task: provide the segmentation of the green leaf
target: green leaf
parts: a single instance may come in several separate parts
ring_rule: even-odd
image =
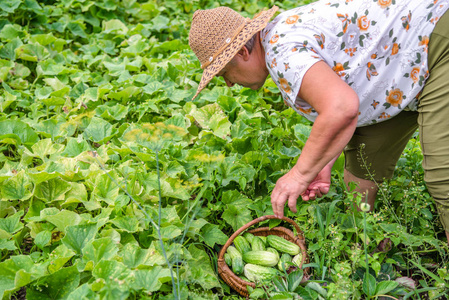
[[[40,45],[45,46],[46,46],[56,41],[58,39],[51,33],[52,32],[45,34],[36,34],[31,36],[30,41],[39,43]]]
[[[85,283],[77,288],[69,294],[67,300],[93,299],[97,299],[96,296],[95,292],[93,292],[88,283]]]
[[[307,282],[306,288],[315,291],[320,295],[327,299],[327,290],[320,285],[319,283],[315,282],[309,282],[308,284]],[[306,292],[308,292],[307,290]]]
[[[51,252],[49,261],[48,270],[51,274],[62,268],[75,254],[75,252],[70,249],[68,249],[64,244],[60,245],[55,249]]]
[[[110,221],[112,223],[119,229],[128,232],[137,232],[139,229],[139,223],[136,217],[134,216],[119,216],[121,217],[117,217]]]
[[[164,16],[160,15],[159,15],[152,19],[152,29],[156,31],[157,32],[162,31],[160,30],[164,29],[168,28],[168,25],[170,21],[170,19]]]
[[[201,230],[201,237],[204,242],[209,246],[212,247],[216,244],[220,245],[224,245],[227,241],[229,237],[221,231],[218,225],[212,224],[206,224]]]
[[[3,300],[4,291],[11,291],[19,288],[26,285],[32,281],[36,278],[41,277],[43,274],[42,270],[35,269],[35,264],[30,256],[24,255],[20,255],[18,256],[14,256],[9,259],[4,261],[0,263],[0,296]]]
[[[31,155],[36,156],[37,156],[43,160],[44,161],[48,160],[49,156],[50,156],[61,151],[63,147],[62,145],[53,143],[51,139],[45,139],[39,141],[31,147],[33,154]]]
[[[178,103],[186,99],[190,99],[193,96],[191,91],[187,90],[183,90],[172,88],[174,89],[168,89],[167,92],[167,96],[170,100],[170,101]]]
[[[61,97],[68,93],[70,90],[71,89],[56,77],[54,78],[45,78],[43,79],[46,84],[50,86],[53,90],[53,92],[49,95],[52,96]]]
[[[109,98],[122,101],[122,103],[127,103],[133,96],[137,95],[140,91],[141,90],[134,86],[130,86],[118,92],[111,92],[107,95],[108,97]],[[121,70],[116,70],[118,76],[119,75],[123,75],[124,71],[124,70],[119,69]],[[112,66],[113,65],[109,64],[109,68],[113,71],[114,69],[110,67]],[[115,74],[112,72],[111,75]],[[127,72],[126,70],[125,73]]]
[[[36,68],[36,71],[39,76],[44,75],[58,75],[62,73],[66,68],[61,64],[56,63],[53,59],[49,59],[44,61],[39,62]]]
[[[123,259],[123,263],[130,268],[137,268],[140,266],[147,266],[162,265],[166,263],[166,262],[162,254],[157,251],[153,242],[148,249],[143,249],[136,245],[128,243],[122,248],[121,255]]]
[[[32,299],[66,299],[68,295],[78,287],[80,280],[80,274],[77,269],[75,265],[71,267],[61,269],[54,273],[48,276],[42,278],[36,283],[31,285],[30,288],[27,288],[27,298]]]
[[[200,234],[201,229],[208,223],[205,219],[201,218],[200,219],[192,220],[192,221],[188,223],[189,228],[186,234],[187,237],[196,239],[196,236]]]
[[[0,219],[0,229],[3,230],[11,235],[12,235],[22,229],[24,225],[23,224],[20,220],[24,213],[25,212],[21,210],[13,215],[6,218],[4,218]]]
[[[88,202],[88,198],[87,191],[85,185],[81,183],[71,182],[71,190],[65,194],[65,201],[63,205],[73,203],[83,203]]]
[[[68,138],[68,141],[66,146],[62,154],[71,157],[75,157],[84,152],[90,150],[90,148],[88,144],[85,140],[81,140],[73,138]]]
[[[115,201],[119,194],[120,189],[114,181],[106,174],[99,175],[101,176],[96,176],[95,181],[94,189],[92,195],[94,199],[100,201],[104,201],[111,205],[115,203]]]
[[[116,133],[116,131],[114,127],[109,123],[101,118],[93,117],[88,127],[85,129],[85,133],[87,136],[89,138],[95,142],[99,143],[103,143],[106,142],[112,138]]]
[[[80,20],[81,21],[72,21],[67,24],[67,28],[71,31],[73,35],[78,36],[83,38],[87,38],[87,36],[85,30],[85,26],[84,22]]]
[[[231,124],[226,116],[217,103],[213,103],[205,106],[199,109],[194,108],[189,114],[197,121],[204,130],[208,130],[212,131],[214,135],[224,139],[228,136],[230,136],[230,130]]]
[[[97,239],[88,242],[82,250],[83,256],[83,260],[87,262],[88,261],[92,261],[96,264],[103,259],[106,260],[113,259],[119,250],[116,243],[108,237]]]
[[[294,131],[295,135],[301,142],[305,143],[307,140],[309,136],[311,131],[311,127],[303,124],[298,124],[294,126]]]
[[[164,87],[164,85],[158,81],[153,81],[144,86],[142,89],[144,93],[151,95],[160,90]]]
[[[51,120],[45,120],[33,126],[39,134],[43,135],[47,138],[51,138],[53,141],[58,138],[64,135],[68,131],[73,127],[68,124],[64,123],[58,123],[58,121],[53,119],[49,119]],[[60,146],[62,145],[57,145]]]
[[[0,141],[7,136],[11,135],[17,137],[20,142],[27,146],[31,146],[39,141],[39,137],[31,127],[27,124],[21,121],[17,120],[5,120],[0,122]]]
[[[175,238],[181,235],[182,233],[181,229],[174,225],[170,225],[168,226],[160,228],[162,240],[165,241],[173,240]],[[153,232],[153,236],[156,238],[159,238],[157,232]]]
[[[374,296],[376,291],[376,280],[374,276],[370,274],[365,273],[363,280],[363,282],[362,287],[365,294],[370,297]]]
[[[47,230],[42,230],[44,231],[39,232],[34,239],[34,243],[41,249],[42,249],[50,243],[52,237],[52,233],[51,232]]]
[[[22,2],[21,0],[3,0],[1,1],[0,2],[0,9],[1,9],[9,13],[13,13],[19,6]]]
[[[128,113],[128,107],[124,106],[120,104],[115,104],[114,106],[110,107],[111,106],[102,105],[97,107],[95,111],[97,115],[106,120],[120,120],[126,117]]]
[[[47,49],[39,44],[24,44],[15,49],[15,53],[17,58],[27,61],[35,62],[44,60],[48,58],[49,58],[50,54]]]
[[[70,249],[74,250],[77,254],[81,254],[83,248],[89,240],[91,240],[96,235],[97,231],[97,224],[87,224],[85,225],[80,225],[68,226],[66,230],[66,234],[62,240],[62,243]]]
[[[279,153],[283,155],[284,156],[292,158],[296,158],[297,157],[301,154],[301,150],[300,149],[296,147],[292,147],[288,148],[288,147],[283,146],[279,149]]]
[[[0,238],[0,250],[2,250],[13,251],[17,249],[13,240],[10,240],[10,241],[4,238]]]
[[[3,182],[0,186],[0,190],[2,198],[2,200],[19,200],[23,201],[29,199],[33,195],[32,190],[32,184],[29,179],[26,175],[24,170],[20,170],[15,176],[11,177]]]
[[[163,268],[159,266],[156,266],[150,269],[135,270],[134,272],[135,276],[135,280],[133,284],[133,288],[137,290],[143,289],[146,292],[155,292],[160,290],[162,283],[159,278],[162,273]]]
[[[188,267],[189,279],[201,285],[203,289],[208,290],[213,288],[217,288],[221,287],[220,283],[218,279],[217,275],[211,266],[210,259],[206,252],[192,245],[189,247],[189,251],[194,259],[194,261],[189,262]]]
[[[247,208],[233,205],[227,205],[226,209],[222,215],[222,217],[228,224],[232,226],[233,230],[235,231],[252,220],[251,212]]]
[[[95,267],[92,272],[92,274],[95,278],[99,278],[103,279],[107,281],[122,280],[126,279],[131,273],[129,269],[122,263],[115,260],[101,260]]]
[[[2,48],[0,48],[0,57],[3,58],[13,61],[16,59],[16,54],[15,50],[23,44],[21,40],[17,37],[16,37],[12,39],[11,38],[11,42],[9,42]],[[7,26],[8,26],[7,24],[4,28]]]
[[[394,289],[399,285],[399,283],[395,281],[382,281],[377,284],[376,291],[375,295],[384,295],[388,293]]]
[[[76,212],[68,210],[64,210],[52,215],[46,216],[44,219],[56,226],[59,230],[65,233],[68,226],[72,226],[77,225],[81,222],[82,219]]]
[[[66,193],[71,189],[71,185],[67,182],[59,178],[56,178],[37,184],[35,189],[35,193],[34,195],[38,198],[47,202],[58,201],[64,200]]]
[[[112,19],[114,20],[104,21],[103,22],[103,32],[108,33],[122,34],[126,34],[128,31],[128,29],[124,23],[117,19]]]

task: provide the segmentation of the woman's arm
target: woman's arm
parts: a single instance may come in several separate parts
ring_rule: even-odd
[[[352,88],[341,79],[325,62],[321,61],[312,66],[305,75],[298,96],[306,101],[317,111],[318,115],[312,127],[311,133],[295,166],[285,175],[278,180],[272,193],[271,198],[274,214],[279,217],[283,215],[284,204],[288,201],[290,208],[295,208],[298,196],[303,195],[307,198],[308,187],[328,163],[340,154],[352,136],[356,127],[359,107],[359,98]]]

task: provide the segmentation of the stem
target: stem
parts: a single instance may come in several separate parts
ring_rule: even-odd
[[[163,252],[164,258],[166,261],[169,268],[172,283],[172,287],[175,299],[179,299],[178,296],[175,282],[173,274],[173,267],[169,262],[163,243],[162,236],[160,231],[161,217],[161,208],[162,204],[161,191],[160,177],[159,162],[158,155],[159,151],[157,150],[155,151],[156,155],[156,163],[157,169],[159,197],[158,218],[158,225],[156,229],[157,229],[158,235]]]
[[[366,212],[364,210],[363,214],[364,218],[364,249],[365,253],[366,267],[366,278],[368,278],[369,272],[368,258],[367,245],[366,246],[367,238],[366,228],[367,228]],[[367,203],[367,199],[368,195],[366,195],[365,199],[365,203]]]

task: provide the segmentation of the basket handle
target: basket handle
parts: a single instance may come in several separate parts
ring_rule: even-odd
[[[304,239],[303,232],[297,223],[291,219],[284,216],[281,218],[279,218],[274,215],[266,215],[255,219],[244,225],[240,228],[232,235],[231,236],[221,250],[218,258],[223,258],[225,253],[227,249],[232,243],[236,237],[251,226],[253,225],[269,219],[279,219],[283,221],[285,221],[289,223],[296,229],[297,233],[297,234],[301,236],[299,238],[303,240]]]

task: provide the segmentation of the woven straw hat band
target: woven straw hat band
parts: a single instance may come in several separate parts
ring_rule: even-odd
[[[189,45],[199,59],[202,69],[206,68],[234,39],[243,28],[247,22],[247,19],[228,7],[217,7],[219,8],[208,10],[199,10],[195,12],[192,19],[191,30],[189,34]]]

